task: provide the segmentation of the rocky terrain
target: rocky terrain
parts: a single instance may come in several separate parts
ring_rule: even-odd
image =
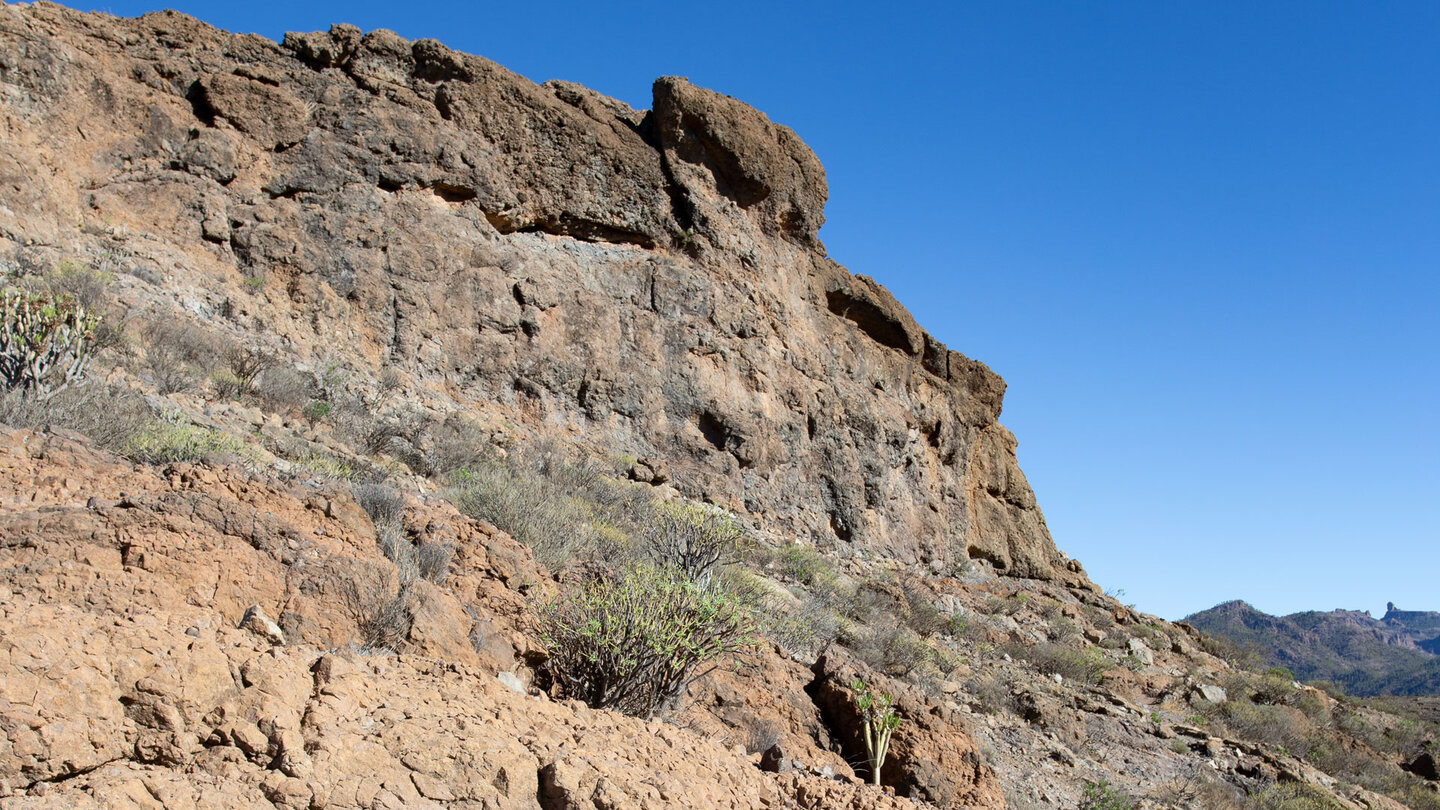
[[[0,807],[591,808],[670,807],[1029,807],[1437,808],[1433,724],[1240,667],[1197,630],[1140,614],[1104,595],[1053,543],[1000,418],[1005,383],[987,367],[934,341],[883,287],[830,261],[817,237],[826,198],[823,168],[796,134],[742,103],[671,77],[656,81],[652,109],[641,112],[567,82],[536,85],[476,56],[344,26],[274,41],[225,33],[173,12],[123,20],[40,4],[0,6],[0,262],[5,288],[100,314],[87,379],[45,398],[17,389],[0,397]],[[556,605],[638,563],[656,520],[692,514],[739,532],[714,586],[744,610],[745,640],[647,718],[589,706],[562,689],[549,622]],[[857,678],[893,701],[897,726],[876,786],[867,755]]]
[[[1224,638],[1253,651],[1269,665],[1286,667],[1302,680],[1332,681],[1355,695],[1440,695],[1440,613],[1397,610],[1392,603],[1379,621],[1364,611],[1301,612],[1280,617],[1268,615],[1241,601],[1231,601],[1187,617],[1184,621],[1202,631]]]

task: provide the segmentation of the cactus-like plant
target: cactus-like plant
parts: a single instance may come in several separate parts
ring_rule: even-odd
[[[540,634],[550,655],[549,670],[568,696],[580,699],[593,707],[612,709],[647,719],[679,698],[702,666],[749,645],[750,626],[736,599],[719,588],[702,588],[672,571],[642,564],[606,578],[594,580],[562,596],[540,610]]]
[[[0,391],[21,390],[25,395],[49,398],[82,377],[89,360],[96,327],[101,319],[70,295],[59,296],[13,288],[0,289]]]
[[[874,692],[863,680],[856,678],[850,686],[856,694],[857,705],[862,714],[862,727],[865,744],[872,771],[872,783],[879,786],[881,769],[888,753],[891,736],[901,721],[895,712],[892,697],[883,693]]]

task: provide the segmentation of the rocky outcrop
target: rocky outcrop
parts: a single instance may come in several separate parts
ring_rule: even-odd
[[[830,262],[816,239],[826,197],[823,169],[794,133],[740,102],[671,77],[656,82],[654,110],[641,112],[567,82],[533,84],[484,59],[380,30],[365,34],[348,26],[273,41],[224,33],[172,12],[125,21],[38,4],[0,8],[0,88],[4,140],[0,256],[32,265],[119,252],[154,271],[119,278],[120,297],[136,318],[197,318],[312,369],[335,363],[372,380],[384,366],[403,373],[414,397],[442,411],[461,409],[530,431],[562,429],[605,453],[622,453],[666,467],[671,486],[745,514],[758,527],[805,536],[821,546],[943,566],[968,556],[984,558],[1006,573],[1090,587],[1079,567],[1057,553],[1015,457],[1015,439],[997,422],[1005,385],[989,368],[936,342],[880,285]]]
[[[845,766],[767,775],[743,747],[659,721],[646,722],[528,691],[530,644],[525,614],[529,591],[548,579],[523,547],[493,528],[461,516],[441,500],[407,497],[405,533],[416,542],[448,542],[457,554],[443,587],[419,580],[407,609],[413,622],[401,654],[357,646],[357,614],[344,586],[377,571],[393,582],[394,567],[380,555],[374,526],[345,488],[282,480],[232,467],[180,464],[155,469],[120,462],[74,435],[0,429],[0,808],[260,808],[487,807],[543,810],[668,806],[846,808],[873,810],[914,806],[861,783]],[[805,734],[805,693],[797,687],[792,714]],[[767,657],[763,666],[790,673],[795,666]]]
[[[898,794],[941,806],[995,806],[1003,803],[991,769],[965,729],[958,711],[912,687],[890,680],[838,650],[822,655],[813,667],[814,679],[806,688],[834,730],[838,746],[853,762],[867,762],[867,753],[862,738],[862,718],[851,683],[860,678],[878,693],[891,696],[900,722],[891,741],[890,753],[881,769],[881,784],[892,786]],[[868,765],[864,774],[870,778]]]

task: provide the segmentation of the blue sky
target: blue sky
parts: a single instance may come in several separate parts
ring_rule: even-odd
[[[520,3],[176,3],[176,7],[222,28],[274,37],[341,21],[423,37],[486,56],[534,80],[571,79],[644,108],[653,78],[672,73],[746,101],[799,132],[826,166],[831,191],[823,239],[834,259],[887,285],[936,337],[999,371],[1009,382],[1004,421],[1020,439],[1020,457],[1059,546],[1139,608],[1172,619],[1235,597],[1274,613],[1342,607],[1382,612],[1386,603],[1440,610],[1440,472],[1440,35],[1440,2],[1305,2],[907,3],[550,3],[541,14]],[[157,6],[119,1],[88,8],[130,16]]]

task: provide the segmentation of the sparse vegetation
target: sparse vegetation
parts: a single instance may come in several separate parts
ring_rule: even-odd
[[[751,636],[748,622],[736,601],[721,589],[701,587],[657,566],[642,563],[612,577],[596,579],[561,594],[543,608],[540,614],[541,636],[550,655],[548,669],[565,694],[578,698],[595,708],[609,708],[644,718],[669,707],[696,675],[698,668],[723,654],[743,648]]]
[[[153,420],[127,442],[124,453],[137,461],[152,464],[165,464],[179,462],[198,461],[214,454],[241,454],[244,449],[242,443],[233,436],[211,428],[202,427],[189,422],[176,413],[160,419]]]
[[[895,713],[892,696],[872,690],[864,681],[857,678],[850,685],[856,696],[856,706],[861,711],[862,732],[871,771],[872,783],[878,786],[881,782],[881,772],[888,753],[891,736],[900,723],[900,717]]]
[[[1110,785],[1105,779],[1095,782],[1086,782],[1079,807],[1082,810],[1134,810],[1136,803],[1134,799],[1123,791]]]

